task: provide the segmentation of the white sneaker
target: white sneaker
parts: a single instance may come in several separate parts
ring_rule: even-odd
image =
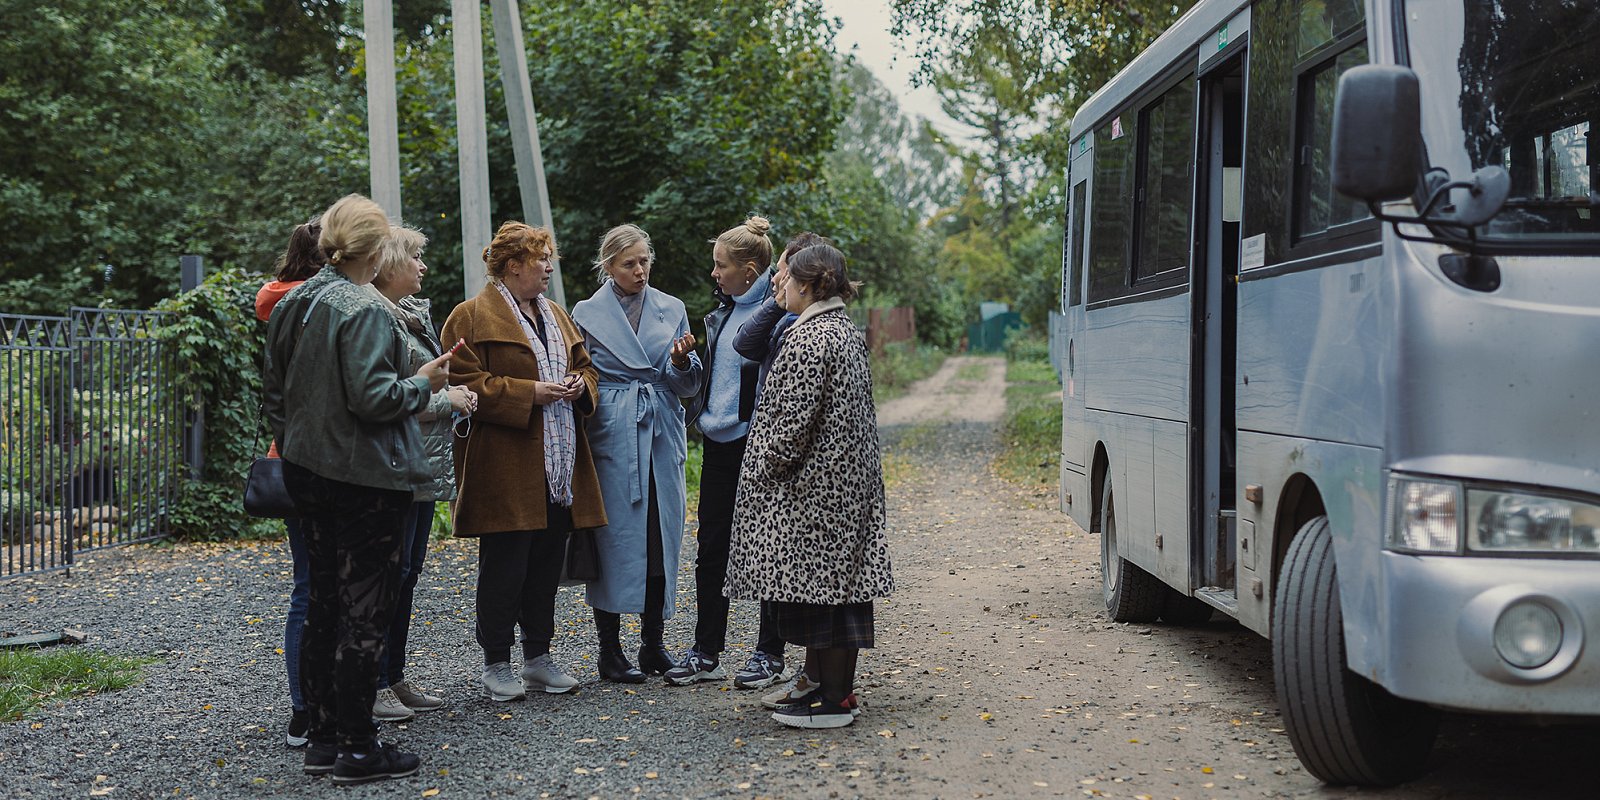
[[[499,662],[485,667],[480,680],[490,698],[495,701],[504,702],[526,698],[526,688],[521,678],[509,662]]]
[[[400,701],[394,691],[390,688],[378,689],[372,711],[372,719],[383,722],[404,722],[415,718],[415,712]]]
[[[526,660],[522,670],[522,678],[528,689],[556,694],[567,692],[578,685],[578,681],[555,664],[548,653],[532,659]]]
[[[812,682],[808,675],[802,669],[796,672],[793,678],[773,691],[761,697],[761,702],[764,707],[774,710],[782,706],[799,701],[820,687],[819,683]]]

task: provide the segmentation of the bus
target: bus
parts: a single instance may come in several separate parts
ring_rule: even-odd
[[[1061,510],[1100,539],[1104,607],[1114,620],[1196,623],[1221,612],[1271,640],[1277,696],[1293,748],[1310,773],[1332,784],[1392,785],[1420,774],[1435,741],[1440,708],[1592,722],[1600,718],[1600,371],[1587,360],[1600,339],[1600,194],[1587,140],[1600,110],[1600,8],[1591,0],[1202,0],[1078,109],[1071,123],[1063,258]]]

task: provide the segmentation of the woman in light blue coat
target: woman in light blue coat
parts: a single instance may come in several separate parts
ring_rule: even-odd
[[[635,225],[621,225],[606,232],[595,265],[607,278],[596,294],[574,306],[572,317],[584,332],[594,366],[600,374],[598,409],[587,421],[587,432],[609,524],[597,530],[601,579],[588,585],[587,600],[594,610],[600,646],[599,672],[608,681],[642,683],[648,674],[662,674],[676,665],[662,644],[664,621],[671,613],[684,526],[686,503],[685,467],[686,447],[685,411],[679,399],[695,396],[701,388],[702,371],[683,302],[647,285],[654,256],[648,235]],[[628,662],[619,643],[621,613],[640,613],[642,632],[637,668]]]

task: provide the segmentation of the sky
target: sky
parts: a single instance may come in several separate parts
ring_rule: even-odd
[[[841,52],[852,52],[896,97],[903,113],[910,117],[922,116],[933,122],[936,128],[948,135],[961,136],[961,127],[941,111],[937,96],[931,88],[912,89],[911,78],[919,65],[914,53],[914,41],[908,39],[903,46],[891,33],[892,17],[889,0],[822,0],[822,4],[829,15],[839,18],[843,24],[835,42]]]

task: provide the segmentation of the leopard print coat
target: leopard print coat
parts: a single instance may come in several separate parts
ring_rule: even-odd
[[[796,322],[789,331],[765,384],[750,428],[739,480],[724,592],[729,598],[839,605],[889,596],[895,588],[885,533],[885,499],[868,352],[864,339],[841,306]]]

